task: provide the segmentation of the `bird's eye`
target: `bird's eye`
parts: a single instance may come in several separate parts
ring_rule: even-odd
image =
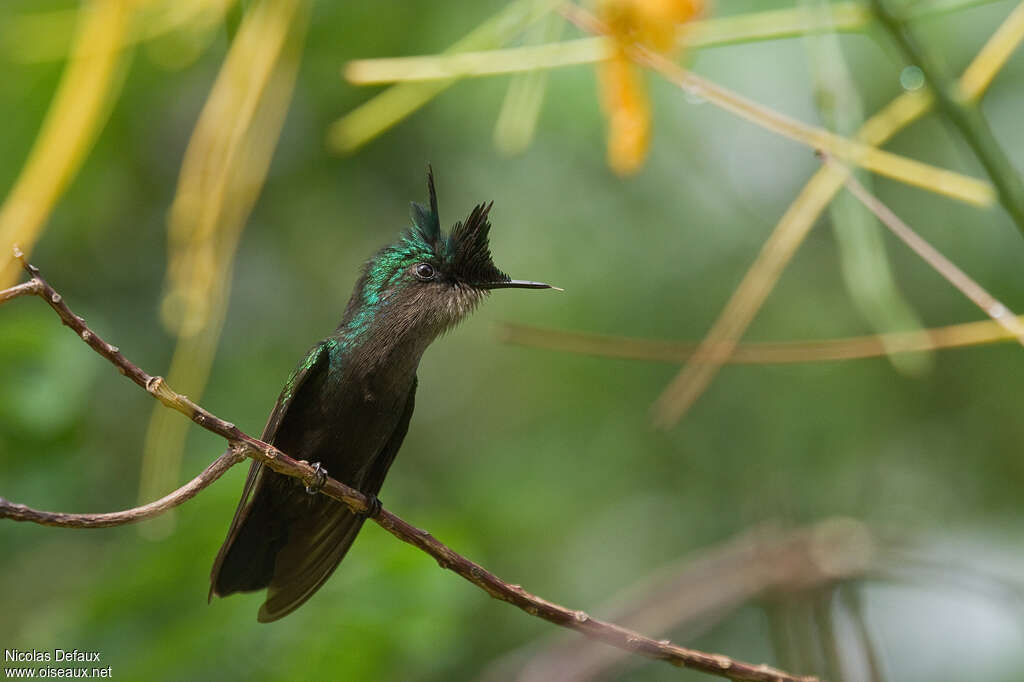
[[[414,272],[417,278],[424,281],[432,280],[435,276],[435,270],[433,266],[428,263],[419,263],[414,268]]]

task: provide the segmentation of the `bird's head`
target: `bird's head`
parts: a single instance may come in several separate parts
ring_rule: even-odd
[[[458,323],[493,289],[508,288],[542,289],[557,288],[544,283],[512,279],[494,264],[489,247],[490,223],[487,218],[492,204],[477,204],[464,221],[457,222],[447,234],[441,232],[433,174],[428,166],[429,206],[412,203],[412,226],[394,243],[382,249],[369,261],[350,301],[342,326],[349,337],[363,335],[373,327],[393,339],[416,333],[432,339]]]

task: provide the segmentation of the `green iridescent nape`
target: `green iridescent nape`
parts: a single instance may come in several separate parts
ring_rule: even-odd
[[[340,328],[341,335],[346,345],[357,344],[363,338],[387,299],[388,292],[398,285],[404,272],[415,263],[438,260],[433,247],[425,241],[418,228],[413,227],[406,231],[397,243],[384,248],[368,263],[362,279],[358,286],[359,294],[359,302],[357,310]]]
[[[405,231],[397,242],[380,250],[367,265],[338,332],[345,349],[352,348],[366,339],[374,321],[378,319],[389,299],[398,294],[404,287],[419,283],[404,276],[416,263],[429,263],[451,283],[474,285],[508,280],[507,276],[494,266],[489,249],[489,212],[492,204],[480,204],[475,206],[465,221],[456,223],[446,237],[441,231],[437,198],[432,170],[428,167],[429,207],[415,202],[411,205],[412,225]]]

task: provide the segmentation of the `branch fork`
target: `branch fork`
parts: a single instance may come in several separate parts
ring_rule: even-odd
[[[181,413],[203,428],[224,438],[228,444],[227,450],[190,482],[160,499],[145,505],[118,512],[93,514],[75,514],[41,511],[0,498],[0,518],[60,527],[88,528],[124,525],[153,517],[185,502],[210,485],[229,469],[247,458],[262,462],[274,471],[300,480],[308,486],[322,484],[318,492],[341,502],[355,513],[378,512],[370,519],[397,538],[420,549],[433,557],[441,568],[453,571],[495,598],[516,606],[527,613],[629,652],[720,677],[749,682],[819,682],[817,677],[794,675],[768,666],[747,663],[719,654],[708,653],[675,645],[666,639],[655,640],[623,627],[591,617],[584,611],[569,609],[534,595],[515,584],[510,584],[446,546],[428,532],[417,528],[385,509],[378,509],[371,498],[327,475],[319,468],[292,458],[271,445],[248,435],[170,388],[162,377],[149,374],[127,359],[116,346],[107,343],[70,310],[59,293],[42,277],[38,268],[26,262],[20,250],[14,251],[30,276],[30,280],[0,292],[0,304],[21,296],[35,295],[47,302],[64,323],[95,351],[112,363],[118,370],[166,406]]]

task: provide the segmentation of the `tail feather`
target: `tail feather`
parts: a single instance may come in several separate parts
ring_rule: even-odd
[[[348,551],[362,527],[365,518],[353,514],[345,505],[330,498],[319,497],[315,509],[293,524],[289,540],[280,550],[276,559],[274,574],[269,586],[265,603],[261,606],[257,619],[261,622],[270,622],[286,616],[307,601],[332,574]]]
[[[248,495],[244,493],[227,539],[221,548],[212,570],[210,595],[223,597],[238,592],[254,591],[268,587],[274,574],[277,555],[288,540],[290,523],[288,506],[281,503],[289,497],[275,494],[272,489],[276,487],[273,480],[277,473],[255,470],[262,484],[256,486],[251,500],[247,501]]]
[[[256,500],[232,541],[225,545],[223,558],[219,562],[211,583],[211,594],[222,597],[238,592],[254,591],[267,587],[272,579],[277,555],[287,540],[287,527],[278,515],[273,514],[266,503],[258,504]]]
[[[357,517],[341,502],[322,496],[309,497],[292,479],[265,470],[251,501],[241,512],[238,520],[215,563],[212,575],[210,596],[222,596],[268,588],[267,598],[258,615],[258,621],[265,622],[276,620],[292,612],[312,596],[334,571],[354,541],[363,523],[363,517]]]

